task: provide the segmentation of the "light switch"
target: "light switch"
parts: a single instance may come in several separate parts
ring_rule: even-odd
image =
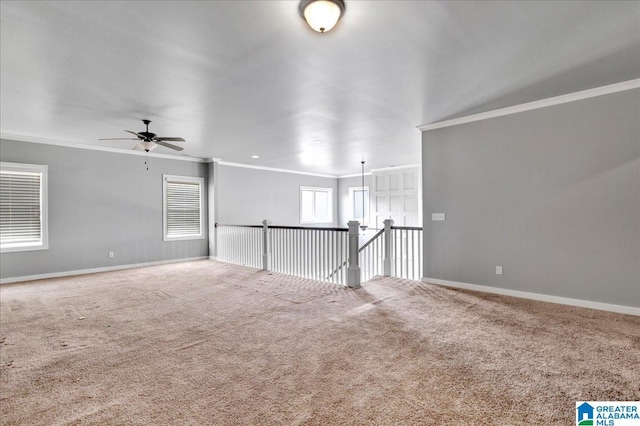
[[[432,213],[432,221],[445,221],[445,213]]]

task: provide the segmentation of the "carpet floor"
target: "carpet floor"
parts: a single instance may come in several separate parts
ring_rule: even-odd
[[[0,286],[0,404],[2,425],[225,425],[296,424],[321,425],[363,424],[380,425],[574,425],[576,400],[640,400],[640,317],[453,289],[405,280],[376,277],[357,290],[208,260]]]

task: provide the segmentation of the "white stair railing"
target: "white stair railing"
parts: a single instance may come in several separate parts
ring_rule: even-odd
[[[257,268],[262,268],[263,264],[263,226],[256,226],[220,225],[216,224],[217,244],[217,259],[226,262]]]
[[[369,280],[375,276],[384,274],[384,249],[385,231],[383,229],[379,231],[359,249],[360,265],[362,276],[362,281],[364,282]]]
[[[347,270],[343,267],[348,255],[348,234],[347,229],[337,228],[315,228],[270,226],[271,237],[271,270],[287,274],[345,285],[347,284]]]
[[[391,226],[391,240],[392,242],[391,255],[393,262],[393,274],[392,276],[414,280],[420,280],[422,277],[422,269],[423,261],[422,257],[423,231],[421,227],[399,227]]]
[[[360,273],[357,253],[352,259],[349,255],[350,245],[354,246],[356,251],[358,244],[358,233],[349,231],[353,227],[357,232],[358,222],[350,223],[350,228],[318,228],[273,226],[265,219],[262,226],[254,225],[226,225],[216,224],[216,258],[222,261],[274,271],[357,288],[360,282]]]
[[[362,280],[367,281],[377,275],[383,275],[416,280],[420,280],[422,276],[422,251],[423,233],[421,227],[399,227],[393,226],[393,221],[389,219],[385,221],[385,227],[372,237],[360,250],[360,264],[362,271]]]
[[[420,281],[422,274],[423,232],[421,227],[401,227],[393,226],[393,221],[389,219],[384,221],[385,226],[358,250],[358,221],[349,221],[349,228],[318,228],[271,226],[266,219],[261,226],[216,225],[217,259],[224,261],[343,285],[358,288],[361,282],[366,281],[377,275],[384,275]]]

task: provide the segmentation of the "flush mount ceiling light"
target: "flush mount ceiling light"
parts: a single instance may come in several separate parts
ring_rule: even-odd
[[[299,6],[299,12],[313,30],[323,33],[329,31],[333,28],[344,13],[345,9],[345,4],[343,0],[301,0]]]

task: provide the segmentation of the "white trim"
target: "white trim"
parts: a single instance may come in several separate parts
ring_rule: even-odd
[[[509,296],[547,302],[613,312],[640,316],[640,308],[589,301],[541,294],[480,285],[423,277],[422,282],[431,284],[482,292]]]
[[[337,176],[338,179],[344,178],[361,177],[363,174],[361,173],[357,173],[359,174],[354,174]],[[366,172],[365,174],[364,172],[364,176],[371,176],[372,174],[372,172]]]
[[[422,131],[428,131],[478,121],[542,108],[590,98],[640,88],[640,78],[623,82],[586,90],[531,102],[480,113],[458,118],[423,125],[416,127]]]
[[[160,265],[166,264],[179,263],[208,259],[208,256],[200,256],[196,257],[158,261],[154,261],[135,264],[120,265],[94,268],[60,272],[5,278],[0,279],[0,284],[7,284],[44,279],[55,278],[88,274],[136,268]]]
[[[85,144],[41,138],[23,135],[5,133],[0,131],[0,139],[12,141],[35,143],[59,146],[71,148],[94,150],[122,154],[142,156],[147,156],[151,157],[203,163],[209,162],[207,159],[196,157],[191,157],[184,155],[178,155],[162,154],[116,148]]]
[[[204,211],[204,178],[198,177],[183,176],[163,174],[163,242],[175,241],[192,240],[204,239],[205,235],[204,226],[205,228]],[[170,182],[183,182],[192,184],[195,183],[199,185],[200,211],[200,233],[196,235],[175,236],[171,237],[167,236],[167,183]]]
[[[226,166],[245,168],[263,170],[277,172],[297,174],[313,176],[327,178],[337,179],[338,176],[299,171],[284,169],[259,166],[244,164],[228,162],[220,160],[216,163]]]
[[[407,165],[393,166],[375,169],[371,169],[371,172],[375,173],[377,172],[381,172],[395,170],[411,168],[417,168],[421,167],[421,164],[410,164],[412,165]]]

